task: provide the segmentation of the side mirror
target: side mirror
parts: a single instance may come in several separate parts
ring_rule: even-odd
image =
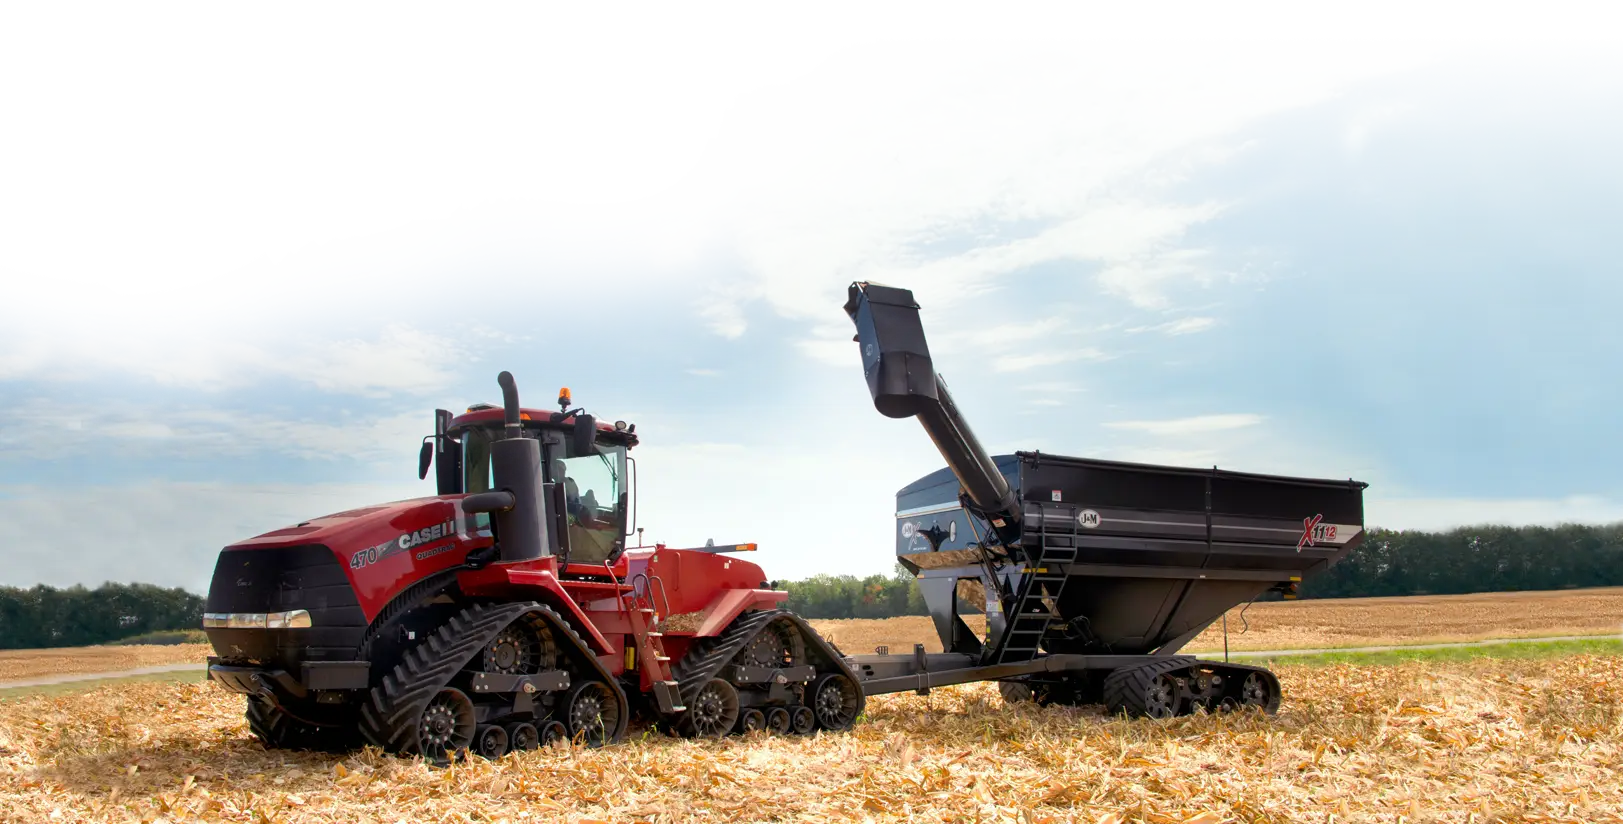
[[[595,419],[592,415],[580,414],[575,417],[573,433],[573,451],[576,456],[594,455],[597,432]]]
[[[419,461],[419,479],[421,480],[425,478],[433,459],[434,449],[434,441],[425,439],[420,450]]]

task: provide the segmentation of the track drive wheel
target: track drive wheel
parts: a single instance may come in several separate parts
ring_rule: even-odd
[[[853,726],[863,703],[862,694],[855,683],[842,673],[825,673],[812,682],[810,691],[812,707],[819,727],[833,731],[845,731]]]
[[[687,709],[681,718],[680,731],[688,737],[703,738],[719,738],[731,731],[739,720],[740,704],[736,688],[723,678],[712,678],[702,686],[691,700],[687,701]]]

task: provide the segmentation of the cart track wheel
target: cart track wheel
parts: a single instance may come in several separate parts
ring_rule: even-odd
[[[850,728],[855,722],[861,696],[855,683],[841,672],[821,675],[811,684],[812,706],[818,723],[822,728],[834,731],[842,731]]]
[[[796,735],[808,735],[816,729],[816,715],[809,706],[798,706],[793,710],[791,718],[791,728]]]
[[[492,760],[500,758],[508,752],[510,741],[508,733],[502,726],[492,725],[481,725],[476,734],[474,752],[484,758]]]
[[[619,706],[613,694],[606,685],[598,681],[582,681],[570,689],[565,699],[568,738],[572,740],[581,740],[589,747],[600,747],[608,744],[619,722]]]
[[[1105,702],[1111,715],[1126,712],[1129,716],[1162,719],[1182,714],[1188,709],[1175,673],[1179,670],[1178,664],[1152,663],[1115,670],[1106,680],[1104,687]]]
[[[1240,688],[1240,703],[1246,707],[1256,707],[1271,715],[1279,708],[1281,697],[1276,681],[1268,674],[1262,671],[1254,671],[1246,675]]]
[[[999,682],[999,692],[1006,704],[1016,704],[1036,701],[1033,690],[1029,684],[1023,682],[1009,681]]]
[[[567,741],[569,737],[568,730],[565,724],[557,720],[552,720],[545,723],[538,729],[541,746],[550,746],[561,741]]]
[[[517,722],[506,725],[511,751],[527,751],[537,749],[540,744],[540,734],[536,726],[528,722]]]
[[[739,720],[740,706],[737,690],[732,684],[721,678],[712,678],[699,689],[692,700],[686,701],[687,709],[682,718],[682,731],[691,738],[720,738],[732,730]]]
[[[447,687],[440,690],[428,703],[420,717],[417,733],[418,751],[428,760],[441,764],[450,752],[459,757],[473,743],[477,726],[473,703],[467,695],[456,688]]]
[[[741,734],[747,734],[766,728],[766,716],[758,709],[746,709],[739,715],[738,729]]]
[[[792,719],[788,710],[782,707],[776,707],[767,712],[766,723],[767,729],[774,735],[785,735],[789,733],[792,723]]]

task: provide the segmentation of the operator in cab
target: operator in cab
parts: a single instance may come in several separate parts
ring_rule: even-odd
[[[582,493],[576,480],[568,475],[566,461],[556,458],[551,464],[553,481],[565,485],[565,504],[569,534],[571,563],[602,564],[614,550],[618,538],[616,524],[613,520],[600,517],[601,511],[594,489],[588,488]]]

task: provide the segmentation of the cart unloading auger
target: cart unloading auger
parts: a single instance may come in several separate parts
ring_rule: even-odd
[[[438,494],[318,517],[227,546],[219,554],[206,605],[210,679],[245,697],[248,726],[268,747],[350,749],[366,744],[438,761],[468,750],[491,758],[561,738],[602,745],[623,739],[634,717],[681,736],[721,736],[761,729],[780,734],[846,730],[857,721],[870,694],[999,679],[1011,699],[1106,703],[1111,709],[1154,716],[1249,704],[1273,711],[1280,699],[1277,681],[1263,669],[1177,656],[1180,646],[1232,606],[1324,569],[1362,539],[1361,484],[1103,462],[1025,452],[993,458],[979,445],[933,369],[916,305],[906,290],[853,283],[846,309],[857,328],[864,371],[878,411],[890,417],[918,417],[948,465],[898,492],[896,553],[918,579],[946,652],[850,656],[832,646],[783,603],[759,566],[736,556],[754,543],[685,549],[627,544],[635,529],[635,424],[597,421],[560,390],[557,411],[522,407],[512,375],[501,373],[502,406],[472,405],[460,416],[440,409],[420,455],[419,477],[435,467]],[[965,598],[986,609],[988,634],[978,639],[957,615]]]

